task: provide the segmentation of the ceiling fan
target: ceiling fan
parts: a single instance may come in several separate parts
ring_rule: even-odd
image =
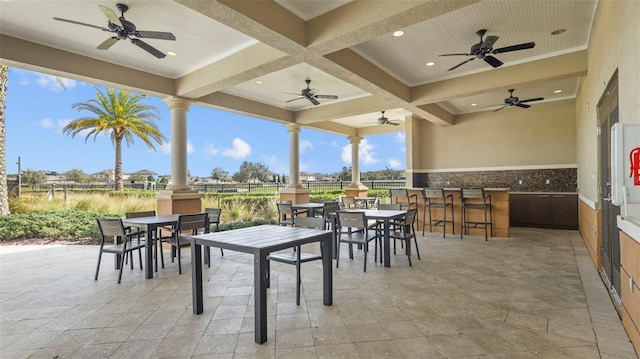
[[[400,121],[402,120],[390,120],[386,117],[385,116],[385,110],[381,111],[381,117],[376,120],[378,121],[367,123],[370,124],[375,124],[384,125],[386,124],[391,125],[398,126]]]
[[[125,19],[124,14],[129,8],[127,5],[119,3],[116,5],[121,14],[119,18],[112,9],[99,4],[102,11],[108,19],[107,27],[103,27],[72,20],[55,17],[53,19],[59,21],[96,28],[108,32],[115,34],[97,46],[97,49],[103,50],[107,50],[119,40],[129,39],[134,44],[158,58],[165,58],[165,54],[139,38],[150,39],[176,40],[175,36],[169,32],[148,31],[138,30],[133,23]]]
[[[479,42],[471,46],[469,53],[465,53],[443,54],[438,56],[474,56],[447,70],[449,71],[454,70],[462,65],[471,61],[477,58],[482,59],[487,63],[495,68],[502,66],[503,62],[491,55],[533,48],[536,44],[533,42],[524,43],[495,49],[492,47],[499,38],[498,36],[487,36],[485,40],[483,37],[487,30],[481,29],[476,32],[480,38]]]
[[[306,79],[305,82],[307,86],[306,89],[302,89],[298,97],[290,100],[286,101],[286,103],[301,99],[306,99],[310,101],[314,105],[319,105],[320,103],[317,99],[338,99],[338,96],[334,95],[323,95],[315,93],[319,90],[314,88],[310,88],[311,79]],[[291,94],[296,95],[298,94],[292,93],[288,93]]]
[[[529,105],[525,103],[527,102],[540,101],[545,99],[542,97],[534,98],[523,100],[519,100],[519,98],[518,97],[514,97],[513,94],[514,89],[509,89],[510,96],[504,100],[504,105],[497,109],[493,111],[496,112],[506,107],[511,107],[515,106],[523,108],[527,108],[532,107]]]

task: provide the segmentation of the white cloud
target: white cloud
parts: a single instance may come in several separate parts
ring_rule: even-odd
[[[45,74],[40,74],[36,79],[37,84],[41,87],[51,91],[59,93],[73,88],[76,86],[77,82],[74,80],[53,76]]]
[[[210,157],[216,156],[220,151],[220,149],[215,147],[213,144],[209,143],[207,143],[205,148],[203,150],[205,156]]]
[[[275,155],[267,156],[262,156],[263,159],[265,163],[268,167],[270,171],[275,173],[288,175],[289,170],[288,167],[288,163],[286,163],[282,162],[278,156],[274,154]]]
[[[404,143],[406,142],[406,132],[397,132],[394,138],[394,140],[395,142]]]
[[[232,143],[233,148],[231,149],[224,150],[222,153],[223,156],[231,157],[237,160],[247,157],[251,152],[251,146],[240,138],[235,138]]]
[[[393,158],[388,159],[389,167],[393,169],[397,169],[401,167],[401,161],[397,159]]]
[[[300,140],[299,143],[299,153],[302,154],[308,149],[313,149],[314,147],[312,142],[307,140]]]
[[[163,143],[159,148],[161,153],[167,154],[171,154],[171,140],[167,142]],[[187,140],[187,154],[192,154],[195,150],[191,142]]]
[[[366,140],[368,139],[363,139],[359,145],[359,149],[358,156],[360,164],[369,165],[374,164],[380,162],[375,156],[374,147]],[[345,164],[351,164],[351,144],[342,147],[341,158]]]
[[[40,121],[40,124],[43,128],[50,129],[57,133],[62,133],[62,129],[68,124],[72,121],[70,120],[65,120],[67,119],[59,120],[55,121],[49,118],[45,118]],[[88,130],[80,133],[82,135],[83,132],[87,132],[88,134]]]

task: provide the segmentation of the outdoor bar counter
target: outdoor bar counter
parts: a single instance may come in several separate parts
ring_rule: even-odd
[[[509,228],[510,224],[509,213],[509,198],[510,188],[484,188],[485,194],[491,196],[493,228],[493,237],[509,237],[510,233]],[[460,235],[461,225],[461,209],[460,188],[444,188],[445,195],[453,195],[454,226],[453,224],[454,234]],[[424,202],[422,192],[422,188],[408,188],[409,195],[417,194],[418,204],[418,224],[415,231],[422,233],[423,224]],[[483,221],[483,212],[480,210],[467,210],[467,217],[469,221]],[[468,228],[468,235],[473,235],[484,236],[484,229],[480,228]],[[441,219],[443,216],[442,209],[432,209],[432,215],[433,219]],[[451,224],[447,222],[447,238],[451,232]],[[442,232],[442,227],[433,227],[433,232]],[[451,210],[449,206],[446,220],[450,220]],[[428,219],[428,212],[426,215],[427,226],[424,231],[429,232]]]

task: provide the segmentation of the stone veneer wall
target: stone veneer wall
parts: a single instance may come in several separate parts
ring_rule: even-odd
[[[496,171],[442,172],[420,173],[413,173],[413,181],[414,187],[439,188],[479,187],[490,188],[511,188],[511,192],[577,192],[577,168],[561,168],[559,169],[506,170]],[[518,184],[521,179],[523,184]],[[549,179],[549,184],[545,183]]]

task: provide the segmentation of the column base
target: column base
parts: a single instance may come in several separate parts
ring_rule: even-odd
[[[295,185],[291,186],[287,186],[279,191],[280,195],[280,201],[290,201],[294,204],[301,203],[308,203],[310,200],[309,194],[310,190],[303,187],[299,185]]]
[[[202,206],[202,200],[203,194],[188,187],[188,189],[184,188],[179,188],[181,189],[174,188],[159,192],[156,196],[157,200],[157,213],[160,215],[198,213],[203,211]]]
[[[348,197],[366,197],[368,193],[368,188],[362,184],[360,183],[352,183],[345,187],[345,195]]]

